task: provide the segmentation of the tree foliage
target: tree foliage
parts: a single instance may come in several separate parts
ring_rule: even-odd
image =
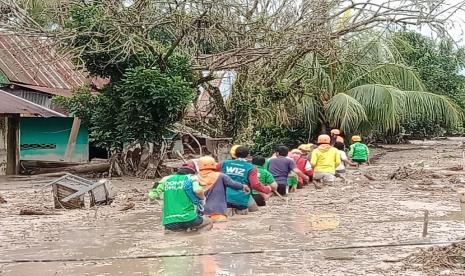
[[[187,81],[181,76],[162,72],[158,67],[150,68],[138,67],[127,69],[120,82],[109,85],[99,94],[94,94],[89,90],[78,90],[73,97],[69,98],[60,97],[56,100],[71,111],[89,121],[91,125],[91,137],[100,144],[108,147],[117,146],[121,147],[125,143],[137,141],[144,142],[156,142],[160,140],[165,129],[180,119],[184,113],[185,108],[191,101],[196,92]]]
[[[315,53],[308,54],[298,61],[295,67],[289,71],[269,87],[258,86],[265,81],[255,75],[258,89],[247,94],[254,104],[252,114],[259,114],[257,125],[272,121],[278,124],[299,124],[304,122],[312,129],[319,127],[337,127],[348,133],[376,130],[382,132],[396,131],[400,129],[401,124],[413,116],[421,120],[440,122],[443,126],[454,127],[461,119],[461,112],[455,103],[445,96],[428,92],[415,70],[404,63],[400,53],[389,36],[374,33],[353,38],[343,44],[344,48],[339,49],[335,59],[326,58]],[[267,65],[263,65],[262,70],[263,78],[268,78]]]
[[[443,38],[435,40],[418,33],[412,32],[398,32],[393,35],[393,40],[396,46],[402,54],[405,63],[415,69],[426,88],[425,89],[435,94],[444,96],[450,98],[462,111],[465,111],[465,77],[462,71],[465,66],[465,49],[456,46],[452,40]],[[412,138],[430,137],[442,135],[447,132],[449,133],[458,131],[456,126],[443,128],[445,127],[440,118],[432,118],[428,120],[423,120],[416,115],[404,123],[405,132]]]

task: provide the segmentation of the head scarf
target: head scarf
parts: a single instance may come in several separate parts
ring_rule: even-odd
[[[184,164],[179,168],[178,167],[178,172],[182,174],[194,174],[196,173],[196,169],[194,164],[193,162],[189,162]]]
[[[204,186],[206,192],[207,191],[213,187],[217,180],[220,176],[220,173],[216,171],[217,165],[217,164],[214,158],[209,156],[205,156],[200,158],[199,157],[198,167],[199,165],[199,170],[198,179],[201,185]]]

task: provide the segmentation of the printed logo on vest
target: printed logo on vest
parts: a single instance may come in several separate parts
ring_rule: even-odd
[[[226,167],[226,173],[228,174],[240,176],[243,176],[245,172],[245,169],[241,168],[233,167]]]

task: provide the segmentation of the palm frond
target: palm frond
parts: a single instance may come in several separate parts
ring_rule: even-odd
[[[424,119],[433,122],[438,123],[444,126],[456,126],[461,123],[464,117],[458,106],[445,96],[428,92],[410,91],[405,91],[405,109],[404,116],[406,119],[415,117],[415,115],[419,116]]]
[[[357,86],[369,83],[374,83],[393,86],[398,88],[402,90],[417,91],[425,91],[425,87],[419,77],[415,71],[405,65],[392,63],[387,63],[385,64],[381,64],[354,79],[347,85],[346,89],[349,90]]]
[[[383,131],[393,130],[398,128],[402,119],[404,92],[392,86],[376,84],[367,84],[355,87],[347,91],[347,94],[353,98],[363,106],[366,115],[374,128]]]
[[[367,120],[367,118],[364,107],[355,99],[348,95],[344,93],[340,93],[331,98],[331,99],[328,103],[327,108],[325,113],[326,117],[331,124],[331,125],[338,126],[346,133],[350,133],[358,128],[361,123]]]

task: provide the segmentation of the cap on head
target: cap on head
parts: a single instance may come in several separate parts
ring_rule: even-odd
[[[183,164],[182,165],[178,170],[179,172],[189,174],[194,174],[196,173],[196,169],[195,164],[191,161],[188,162]]]
[[[332,129],[330,133],[332,134],[330,135],[340,135],[341,133],[339,129]]]
[[[303,152],[299,149],[293,149],[293,151],[292,149],[290,153],[294,154],[298,154],[301,155],[302,153]]]
[[[353,135],[355,136],[352,136],[352,141],[355,142],[361,142],[362,140],[361,136],[357,135]]]
[[[217,162],[216,161],[213,157],[209,156],[204,156],[200,158],[199,157],[198,167],[199,165],[199,170],[216,170],[217,166]]]
[[[309,143],[310,144],[302,144],[297,148],[300,150],[304,152],[308,152],[312,150],[312,148],[313,144]]]
[[[345,144],[344,143],[344,138],[340,136],[337,136],[336,138],[336,142],[341,143]]]
[[[331,143],[331,139],[329,135],[324,134],[319,136],[318,137],[317,143],[320,144],[329,144]]]
[[[236,152],[237,148],[241,146],[239,145],[233,145],[230,150],[230,153],[231,157],[235,159],[236,157],[237,159]]]

